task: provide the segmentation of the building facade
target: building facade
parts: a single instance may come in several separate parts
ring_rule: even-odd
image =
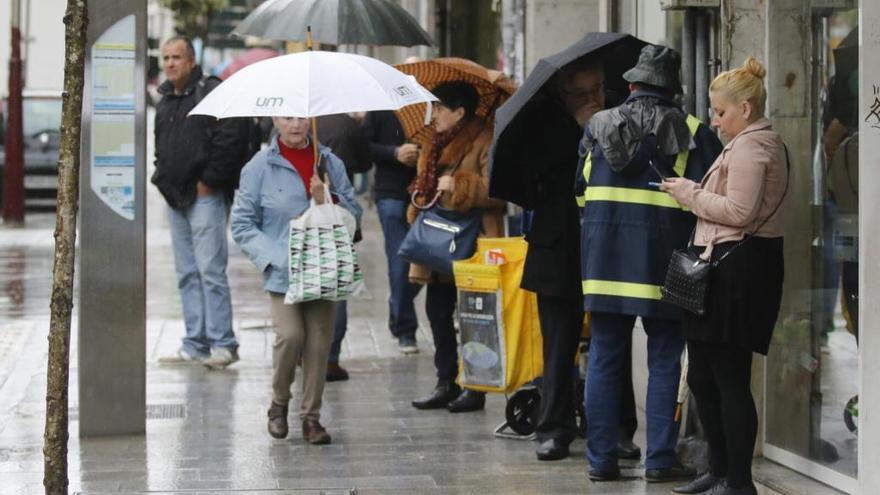
[[[668,44],[683,54],[684,105],[693,115],[709,120],[708,84],[720,71],[739,66],[750,55],[767,66],[768,117],[783,136],[791,154],[791,177],[786,224],[786,273],[784,302],[768,357],[755,360],[754,388],[763,428],[755,454],[842,492],[870,494],[880,490],[880,420],[880,388],[870,386],[880,367],[870,356],[880,350],[880,337],[870,330],[880,322],[880,307],[858,303],[880,285],[880,264],[870,262],[871,245],[880,241],[880,234],[869,216],[879,210],[874,195],[858,193],[880,187],[878,166],[880,123],[880,2],[868,0],[481,0],[473,1],[437,0],[427,7],[424,0],[414,12],[430,12],[434,21],[425,24],[438,41],[438,54],[464,56],[500,69],[521,80],[540,58],[560,50],[590,31],[625,31],[650,42]],[[644,371],[635,369],[637,388],[647,382]]]

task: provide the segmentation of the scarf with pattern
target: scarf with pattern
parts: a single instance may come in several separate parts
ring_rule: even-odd
[[[414,206],[422,206],[415,204],[416,198],[422,198],[422,205],[432,201],[436,195],[438,182],[437,167],[439,159],[446,146],[451,143],[468,121],[468,119],[462,119],[450,129],[442,133],[435,133],[432,139],[430,151],[423,170],[417,175],[409,186],[408,190],[413,197]]]

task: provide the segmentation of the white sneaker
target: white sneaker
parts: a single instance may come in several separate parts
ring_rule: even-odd
[[[236,351],[231,350],[227,348],[212,348],[210,357],[206,358],[202,363],[212,369],[224,369],[228,366],[238,361],[239,357]]]
[[[158,359],[159,364],[166,365],[191,364],[196,364],[203,363],[206,359],[191,355],[182,347],[170,355],[163,356]]]

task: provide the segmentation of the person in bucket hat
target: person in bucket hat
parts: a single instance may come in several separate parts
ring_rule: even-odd
[[[637,84],[639,83],[663,89],[674,95],[683,94],[680,78],[681,57],[678,52],[665,46],[648,44],[642,50],[637,65],[623,74],[623,78],[628,82]]]
[[[577,178],[578,203],[582,206],[581,251],[581,273],[584,310],[591,313],[591,337],[589,367],[586,382],[587,456],[590,466],[588,477],[593,481],[610,481],[620,478],[617,451],[623,368],[636,318],[640,316],[647,338],[649,380],[646,405],[647,435],[644,478],[650,483],[690,479],[696,471],[680,464],[675,452],[678,426],[674,418],[684,339],[681,326],[681,310],[661,300],[660,288],[673,250],[685,247],[696,218],[668,194],[657,189],[657,184],[667,177],[687,177],[699,182],[721,151],[721,144],[713,132],[695,117],[687,115],[673,98],[682,91],[679,76],[681,57],[673,49],[649,44],[643,48],[636,66],[624,73],[623,78],[630,83],[630,95],[622,105],[595,114],[585,130],[581,151],[583,159]]]

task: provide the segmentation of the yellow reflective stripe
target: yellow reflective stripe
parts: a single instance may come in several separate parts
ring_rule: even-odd
[[[625,297],[645,299],[660,300],[661,298],[660,286],[637,283],[590,279],[582,281],[582,287],[584,295],[599,295]]]
[[[689,151],[683,151],[677,155],[676,162],[674,166],[674,171],[678,176],[683,177],[685,173],[689,156]],[[686,120],[691,136],[695,136],[699,127],[702,122],[694,116],[689,114]]]
[[[577,206],[582,208],[585,206],[586,200],[584,195],[579,195],[581,196],[576,196],[576,200]]]
[[[688,114],[686,121],[690,132],[692,136],[695,136],[699,127],[702,123],[698,118],[692,115]]]
[[[583,177],[588,185],[589,181],[592,167],[592,155],[591,150],[585,158],[584,162],[583,171]]]
[[[664,192],[639,189],[612,187],[588,187],[585,192],[585,202],[596,201],[606,201],[648,205],[680,209],[682,206],[671,196]]]
[[[684,177],[687,165],[689,155],[689,151],[686,150],[678,154],[676,160],[675,164],[673,169],[677,176]]]

